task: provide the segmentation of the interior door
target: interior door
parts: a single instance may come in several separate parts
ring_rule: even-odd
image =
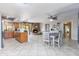
[[[64,24],[64,38],[70,40],[71,38],[71,22],[68,22]]]

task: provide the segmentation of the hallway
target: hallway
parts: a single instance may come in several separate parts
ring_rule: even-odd
[[[4,48],[0,50],[0,56],[64,56],[62,55],[67,56],[65,55],[69,56],[73,56],[78,55],[79,57],[79,51],[78,53],[79,48],[70,47],[67,45],[65,45],[60,48],[56,47],[54,48],[51,46],[49,46],[42,41],[42,36],[38,35],[37,36],[33,35],[32,37],[31,35],[29,42],[28,43],[24,43],[22,44],[17,41],[14,39],[8,39],[4,40],[5,46]]]

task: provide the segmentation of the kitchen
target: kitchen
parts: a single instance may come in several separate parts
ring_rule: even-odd
[[[21,43],[28,42],[29,38],[29,36],[31,33],[31,32],[36,35],[39,34],[40,34],[40,23],[32,23],[23,21],[19,22],[21,21],[16,21],[16,19],[14,18],[9,18],[6,16],[2,16],[2,21],[3,27],[2,25],[3,29],[3,36],[4,40],[8,40],[13,38],[19,42]],[[35,30],[35,31],[34,32],[34,30]],[[38,33],[37,34],[37,32],[38,32]]]

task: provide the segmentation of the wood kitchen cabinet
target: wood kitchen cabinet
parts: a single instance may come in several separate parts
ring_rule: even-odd
[[[22,43],[25,42],[29,41],[28,40],[28,36],[27,32],[17,32],[16,35],[16,40]]]
[[[15,37],[14,36],[14,32],[6,31],[4,33],[4,38],[6,39]]]
[[[19,27],[19,23],[18,22],[14,22],[14,23],[15,30],[16,32]]]

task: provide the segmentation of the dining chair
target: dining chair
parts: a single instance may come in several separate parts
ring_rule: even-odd
[[[49,32],[43,32],[43,41],[46,43],[51,45],[51,42],[49,36]]]
[[[62,42],[62,35],[61,31],[57,32],[50,33],[50,36],[49,34],[50,39],[53,39],[51,40],[52,42],[53,47],[56,46],[60,47]]]

